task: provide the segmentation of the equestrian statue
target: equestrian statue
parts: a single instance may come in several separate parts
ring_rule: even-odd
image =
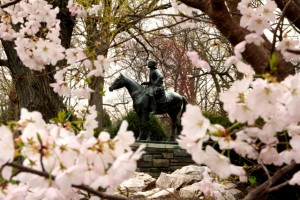
[[[171,119],[172,123],[172,128],[170,136],[168,140],[173,142],[175,139],[175,133],[179,134],[181,130],[180,118],[183,112],[185,112],[187,101],[185,97],[175,92],[171,91],[165,92],[163,85],[164,81],[163,80],[164,78],[157,68],[157,63],[153,60],[148,61],[148,68],[150,69],[149,78],[149,82],[145,82],[141,84],[134,80],[121,73],[117,79],[113,82],[109,88],[109,91],[111,91],[125,87],[128,91],[133,101],[133,107],[139,119],[139,135],[137,140],[144,140],[151,141],[151,131],[150,126],[143,126],[150,121],[149,114],[161,115],[167,113]]]

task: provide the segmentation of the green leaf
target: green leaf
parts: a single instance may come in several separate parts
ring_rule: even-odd
[[[270,63],[270,67],[271,71],[275,71],[276,69],[277,62],[278,60],[277,56],[273,53],[271,56]]]
[[[64,111],[59,111],[58,114],[58,122],[64,123],[63,122],[65,121],[66,117],[66,112]]]
[[[253,185],[257,183],[257,180],[255,176],[250,176],[248,177],[248,181],[249,181],[251,185]]]
[[[92,77],[89,77],[84,80],[89,84],[92,82]]]
[[[42,144],[42,139],[40,134],[38,132],[37,134],[37,138],[40,144]]]
[[[105,96],[105,92],[107,91],[100,91],[99,94],[101,96]]]

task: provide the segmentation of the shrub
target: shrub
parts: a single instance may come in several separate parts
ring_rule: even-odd
[[[118,131],[122,121],[124,120],[128,121],[129,125],[128,126],[128,130],[130,130],[134,132],[135,138],[137,138],[139,134],[139,120],[134,110],[131,110],[125,117],[117,121],[111,128],[107,129],[108,132],[111,133],[112,136],[115,136],[117,134],[117,130]],[[152,141],[164,141],[166,140],[168,135],[166,130],[168,129],[165,126],[158,117],[151,115],[150,118],[150,125],[152,133],[151,138]]]

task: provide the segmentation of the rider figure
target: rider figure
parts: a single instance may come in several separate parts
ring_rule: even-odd
[[[157,98],[161,98],[165,94],[164,92],[163,81],[164,77],[163,76],[159,71],[156,66],[157,65],[156,61],[152,60],[151,59],[148,63],[148,67],[150,70],[149,78],[149,82],[145,82],[141,84],[144,85],[148,85],[148,87],[146,89],[146,93],[149,97],[149,105],[152,111],[151,110],[150,114],[157,114],[157,109],[156,102]]]

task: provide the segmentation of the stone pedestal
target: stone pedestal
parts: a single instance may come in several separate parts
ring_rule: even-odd
[[[191,157],[185,150],[181,149],[177,143],[159,142],[147,143],[139,142],[141,143],[136,143],[132,146],[133,150],[137,149],[139,145],[143,144],[147,145],[145,149],[146,152],[138,162],[137,165],[137,172],[143,172],[147,173],[156,178],[160,175],[161,172],[171,173],[176,170],[188,165],[195,164]]]

